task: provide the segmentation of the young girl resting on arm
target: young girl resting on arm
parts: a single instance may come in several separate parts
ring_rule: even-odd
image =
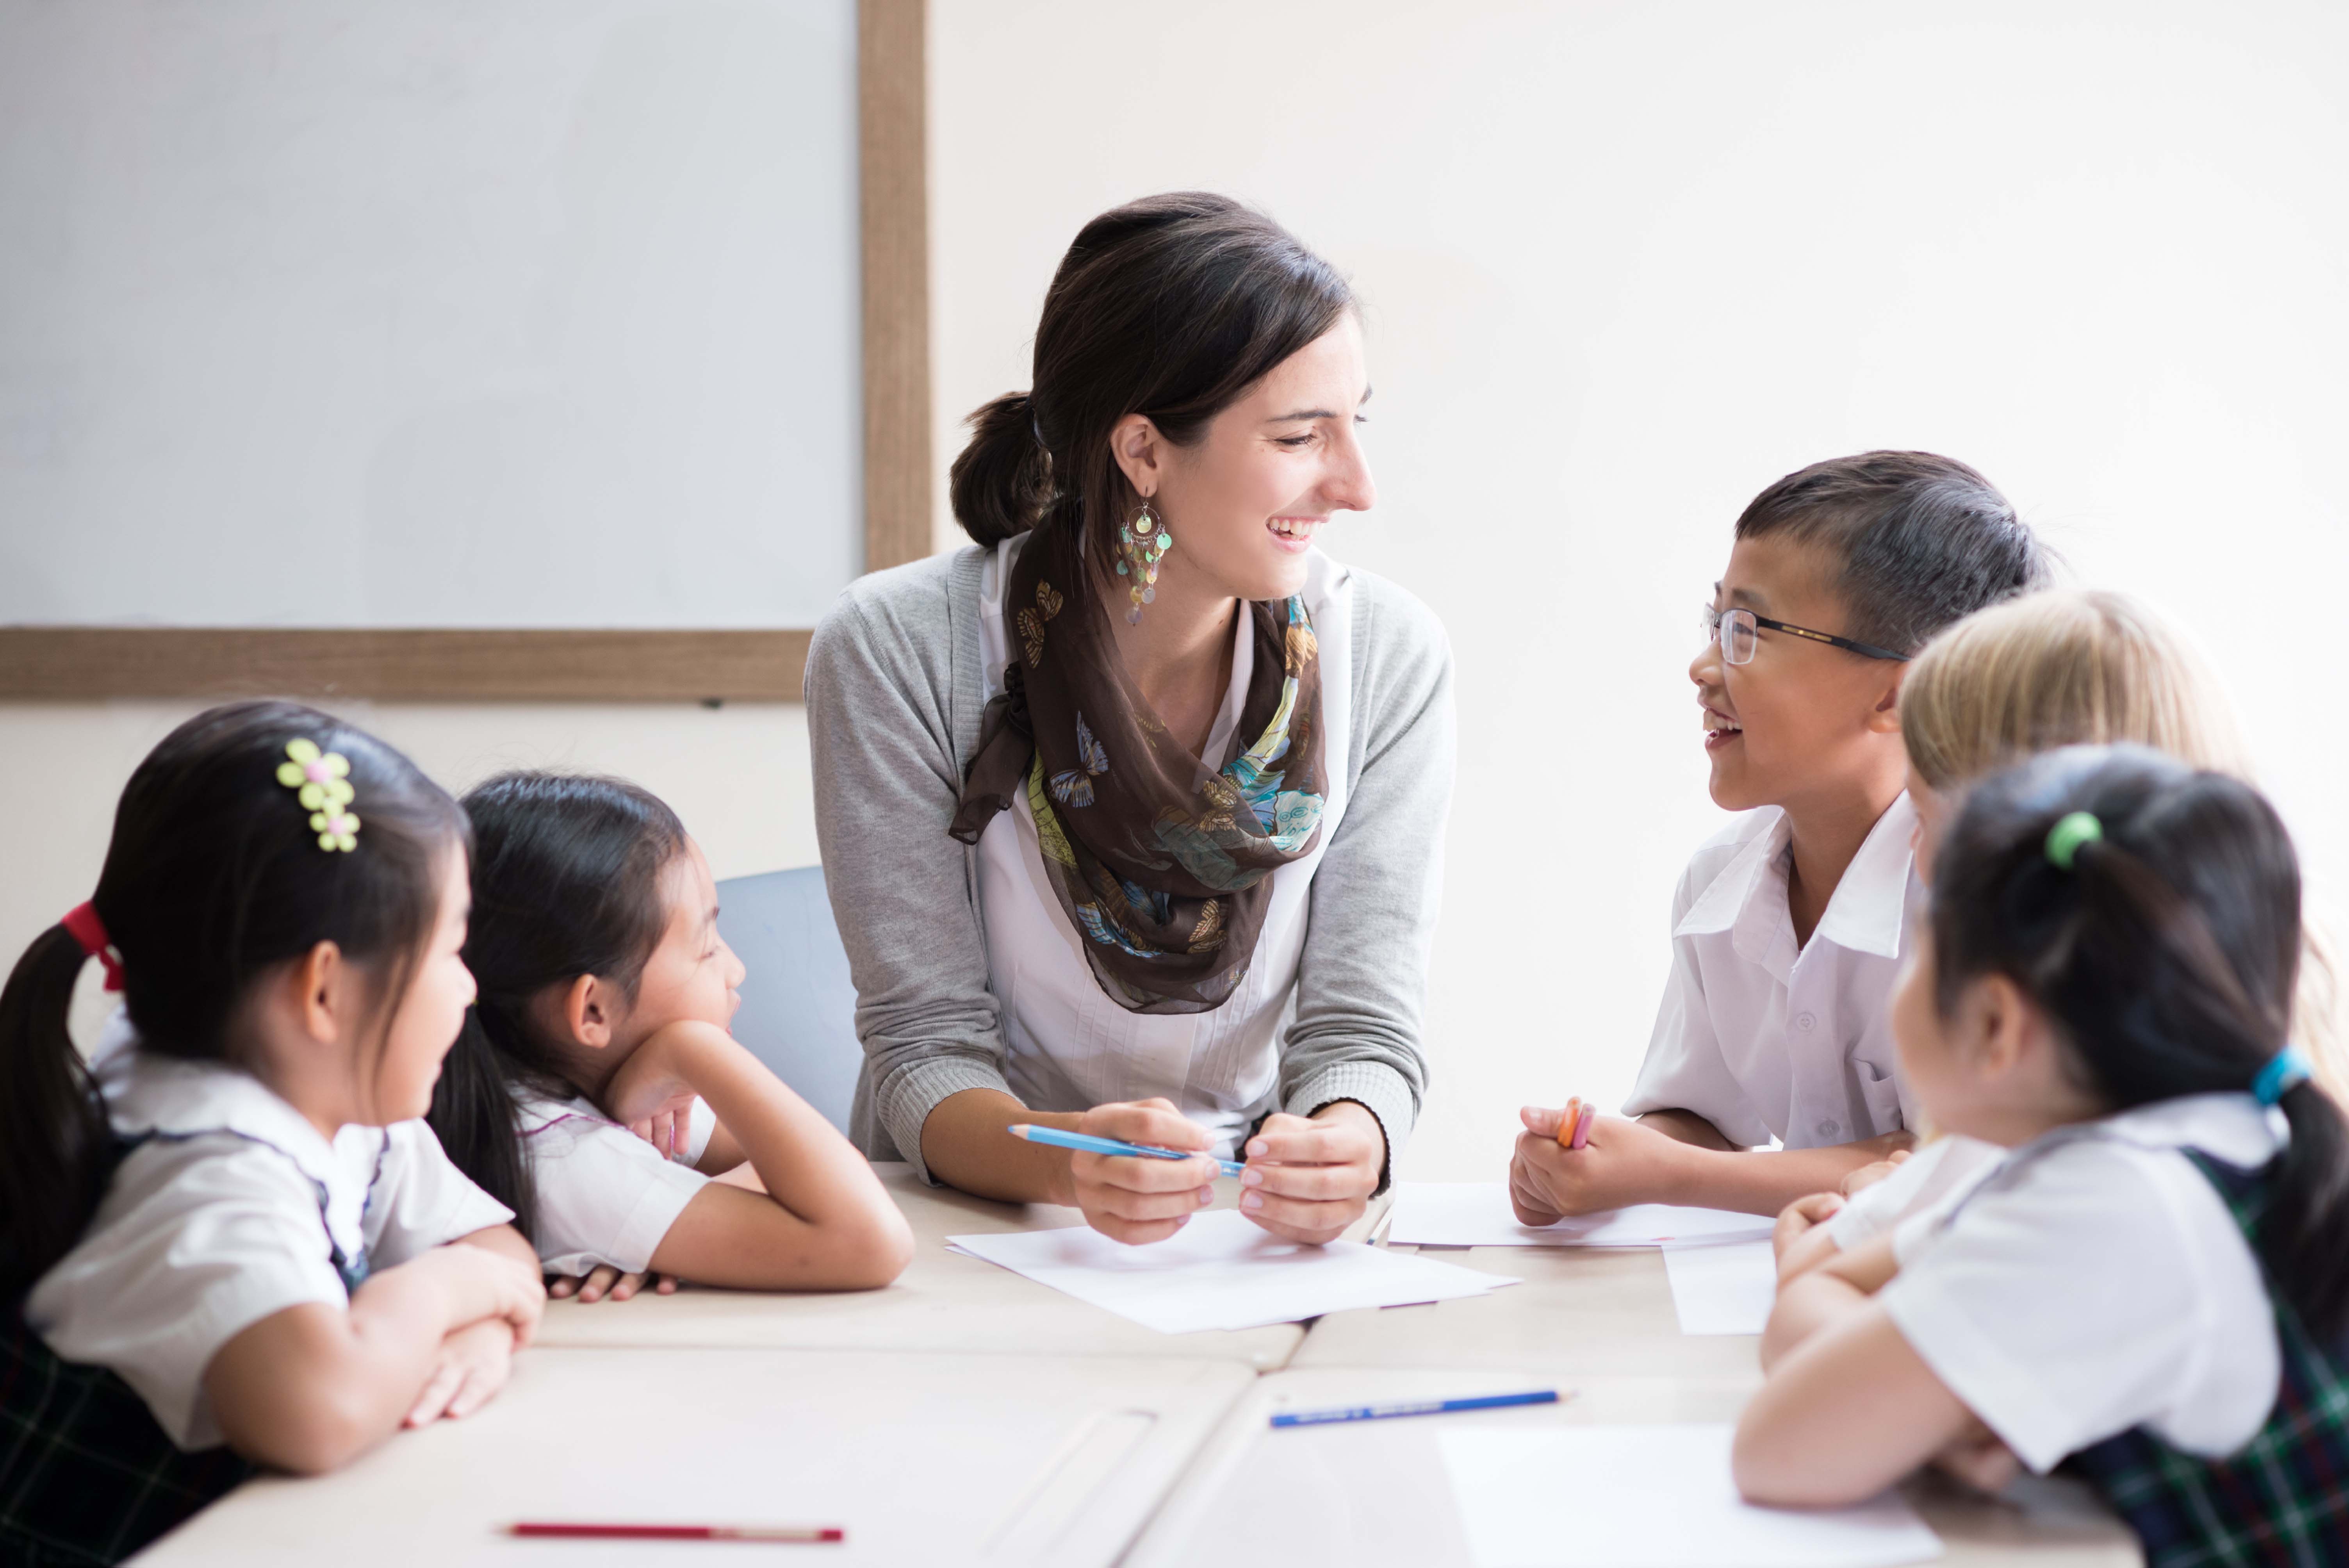
[[[0,993],[0,1561],[108,1564],[129,1555],[241,1480],[256,1463],[306,1473],[336,1468],[406,1424],[466,1414],[497,1390],[543,1305],[539,1273],[508,1212],[451,1166],[420,1118],[474,987],[460,958],[467,914],[466,822],[453,802],[394,750],[319,712],[287,703],[217,707],[180,727],[144,760],[125,788],[94,898],[34,941]],[[95,955],[126,1002],[87,1068],[66,1030],[78,971]]]
[[[863,1156],[728,1032],[745,969],[717,932],[717,892],[702,853],[665,803],[632,784],[599,778],[516,772],[490,780],[463,798],[475,836],[474,915],[465,952],[481,993],[434,1098],[432,1122],[458,1164],[514,1210],[561,1295],[583,1274],[582,1302],[631,1295],[648,1271],[709,1284],[759,1289],[864,1289],[888,1284],[911,1259],[911,1231]],[[748,1159],[766,1189],[762,1193],[708,1179]]]
[[[2133,748],[2075,748],[2044,755],[1975,787],[1948,828],[1935,861],[1929,920],[1892,1001],[1901,1067],[1935,1125],[2010,1150],[1986,1177],[1853,1251],[1788,1249],[1763,1350],[1768,1377],[1739,1425],[1733,1461],[1740,1488],[1756,1502],[1826,1505],[1862,1499],[1932,1459],[1983,1484],[2000,1484],[2017,1461],[2043,1472],[2069,1457],[2140,1535],[2151,1565],[2337,1562],[2349,1522],[2349,1132],[2288,1038],[2301,938],[2299,876],[2291,841],[2271,807],[2248,785]]]

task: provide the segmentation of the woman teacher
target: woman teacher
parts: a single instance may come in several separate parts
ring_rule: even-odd
[[[851,1132],[873,1158],[905,1158],[929,1179],[991,1198],[1077,1205],[1098,1231],[1130,1243],[1164,1240],[1211,1199],[1212,1153],[1246,1160],[1241,1209],[1277,1235],[1319,1243],[1361,1216],[1413,1124],[1426,1078],[1420,1017],[1454,764],[1450,653],[1438,623],[1407,593],[1314,550],[1316,531],[1338,511],[1368,510],[1375,492],[1356,430],[1369,392],[1359,315],[1345,281],[1272,221],[1225,197],[1188,192],[1135,201],[1086,224],[1056,273],[1035,338],[1033,389],[987,404],[952,471],[952,508],[975,546],[861,579],[817,629],[805,678],[823,864],[856,985],[864,1053]],[[1064,1151],[1008,1135],[1021,1121],[1202,1153],[1183,1161]]]

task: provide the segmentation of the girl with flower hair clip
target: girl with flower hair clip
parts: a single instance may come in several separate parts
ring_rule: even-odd
[[[454,1168],[420,1117],[475,988],[460,957],[469,903],[467,824],[453,802],[398,752],[323,713],[287,702],[219,707],[182,724],[149,754],[125,788],[94,896],[34,941],[0,992],[0,1561],[109,1564],[136,1551],[261,1466],[307,1474],[335,1469],[401,1427],[469,1413],[501,1387],[544,1301],[535,1259],[502,1206]],[[78,974],[95,956],[125,1002],[86,1064],[66,1028]]]

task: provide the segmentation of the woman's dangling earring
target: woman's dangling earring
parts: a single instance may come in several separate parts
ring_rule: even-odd
[[[1134,519],[1120,527],[1116,574],[1128,577],[1131,605],[1127,617],[1129,624],[1138,624],[1144,604],[1154,602],[1154,585],[1158,577],[1158,562],[1174,543],[1171,533],[1153,511],[1146,497]]]

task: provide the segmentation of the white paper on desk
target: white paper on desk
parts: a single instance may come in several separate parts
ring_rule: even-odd
[[[1775,1300],[1776,1280],[1774,1245],[1768,1241],[1666,1243],[1661,1251],[1680,1326],[1684,1335],[1761,1335]]]
[[[1643,1204],[1562,1220],[1547,1226],[1528,1226],[1516,1220],[1506,1183],[1437,1183],[1399,1182],[1386,1240],[1395,1245],[1478,1246],[1533,1245],[1652,1246],[1677,1240],[1766,1240],[1774,1223],[1768,1217],[1711,1209]]]
[[[1884,1568],[1935,1559],[1942,1543],[1894,1492],[1856,1507],[1834,1510],[1769,1510],[1744,1503],[1731,1478],[1729,1426],[1463,1428],[1438,1433],[1439,1445],[1476,1568]]]
[[[1246,1328],[1299,1320],[1340,1310],[1423,1303],[1481,1295],[1516,1280],[1342,1240],[1314,1248],[1275,1238],[1234,1210],[1199,1213],[1171,1239],[1143,1246],[1126,1246],[1086,1227],[948,1237],[949,1246],[1167,1334]]]

